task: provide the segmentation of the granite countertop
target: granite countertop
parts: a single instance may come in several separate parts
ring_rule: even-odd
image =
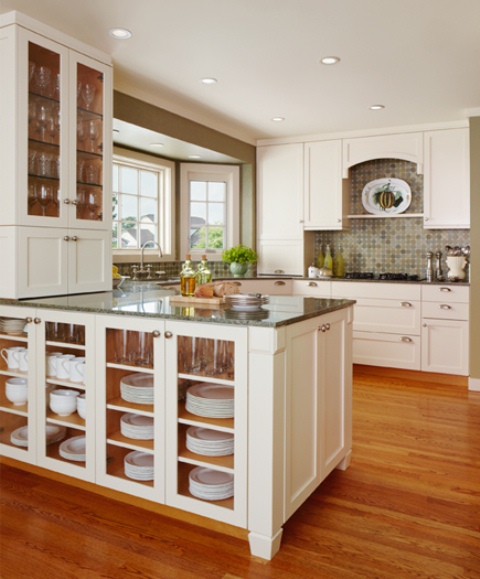
[[[355,300],[333,299],[325,299],[297,296],[269,296],[269,302],[257,311],[239,312],[228,309],[224,304],[177,303],[169,301],[177,293],[173,290],[161,289],[130,292],[120,289],[109,292],[19,300],[0,299],[0,305],[41,308],[58,310],[155,318],[249,326],[278,327],[292,324],[345,308],[354,304]]]

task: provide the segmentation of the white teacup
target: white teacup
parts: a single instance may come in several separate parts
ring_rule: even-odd
[[[8,369],[19,369],[20,356],[20,352],[25,350],[27,348],[15,346],[17,347],[4,348],[0,351],[1,355],[7,364]]]
[[[47,352],[46,357],[46,368],[47,376],[56,376],[56,368],[57,362],[56,358],[63,355],[63,353],[61,352]]]
[[[85,379],[85,370],[86,366],[85,362],[86,358],[84,357],[76,357],[72,358],[68,361],[69,367],[69,371],[70,381],[78,383],[84,383]]]
[[[55,362],[56,366],[56,376],[58,379],[67,380],[70,378],[70,367],[69,363],[70,359],[75,358],[74,354],[63,354],[58,356]]]
[[[76,390],[64,389],[57,389],[50,392],[50,408],[52,411],[60,416],[67,416],[76,411],[77,404],[76,399],[80,393]]]
[[[27,379],[23,378],[12,377],[6,380],[5,385],[5,394],[8,400],[15,405],[23,405],[27,402],[28,398],[28,383]]]

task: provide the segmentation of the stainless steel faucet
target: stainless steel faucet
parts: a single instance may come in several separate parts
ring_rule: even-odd
[[[163,255],[161,247],[159,243],[153,240],[149,240],[144,243],[141,247],[141,256],[140,271],[139,269],[137,273],[141,273],[139,274],[145,273],[144,264],[144,250],[148,244],[153,244],[159,247],[159,258],[163,257]]]

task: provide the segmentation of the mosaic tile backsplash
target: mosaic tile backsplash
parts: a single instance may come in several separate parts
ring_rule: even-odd
[[[327,243],[331,245],[333,257],[340,248],[344,259],[346,272],[405,273],[424,278],[427,261],[427,251],[442,251],[441,265],[445,275],[447,271],[445,251],[445,245],[462,246],[470,244],[470,230],[447,230],[423,229],[423,217],[400,218],[350,219],[350,230],[317,232],[315,236],[315,256],[321,248],[324,255]],[[380,159],[359,164],[351,168],[350,173],[352,200],[350,214],[368,214],[362,203],[362,192],[365,185],[373,180],[383,178],[397,178],[408,182],[412,192],[412,201],[404,214],[423,214],[423,175],[416,174],[416,164],[406,161],[390,159]]]

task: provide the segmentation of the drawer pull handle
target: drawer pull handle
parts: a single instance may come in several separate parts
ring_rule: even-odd
[[[443,310],[448,310],[452,309],[450,305],[446,304],[441,304],[440,303],[439,308]]]
[[[165,338],[169,339],[172,338],[173,334],[171,333],[173,332],[167,331],[165,333]]]
[[[451,288],[445,287],[441,287],[440,289],[439,287],[439,291],[443,292],[447,292],[447,293],[452,291]]]
[[[404,307],[409,308],[413,307],[411,303],[409,302],[401,302],[401,306]]]
[[[35,324],[39,324],[41,323],[41,319],[37,317],[36,318],[35,317],[33,321],[34,323]]]
[[[403,336],[401,339],[402,342],[407,343],[411,343],[413,340],[409,337],[407,336]]]
[[[308,285],[310,287],[318,287],[318,284],[315,282],[309,282]]]
[[[274,270],[274,273],[277,274],[283,274],[285,273],[284,270],[280,269]]]
[[[280,280],[276,281],[275,281],[274,285],[279,286],[284,286],[285,284],[285,282]]]

